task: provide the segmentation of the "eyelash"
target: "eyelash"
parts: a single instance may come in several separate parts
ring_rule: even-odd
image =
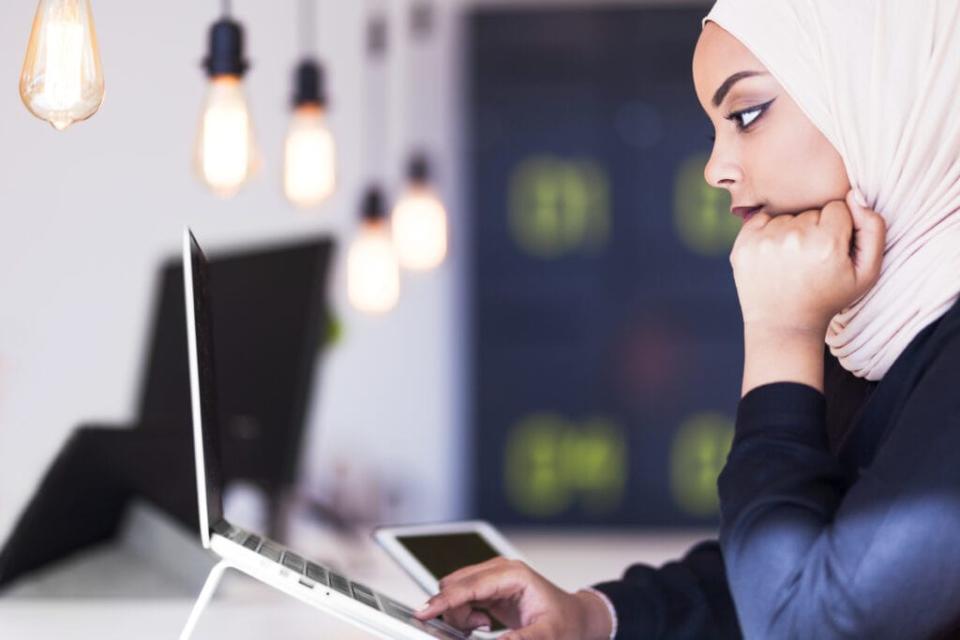
[[[763,114],[773,101],[774,100],[769,101],[769,102],[732,113],[725,117],[726,120],[734,121],[735,125],[739,131],[743,132],[756,122]],[[741,124],[741,120],[736,119],[740,116],[753,113],[757,111],[757,115],[749,124],[745,125]],[[711,135],[707,137],[713,142],[715,142],[715,135]]]

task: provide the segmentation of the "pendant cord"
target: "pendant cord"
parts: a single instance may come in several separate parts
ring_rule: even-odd
[[[425,80],[430,74],[431,55],[430,44],[434,20],[434,8],[430,0],[416,0],[410,8],[407,17],[409,24],[409,43],[406,68],[407,88],[405,104],[406,142],[408,148],[405,162],[425,152],[425,130],[424,123],[429,121],[431,102],[431,93],[425,89],[430,85]],[[405,174],[408,179],[409,167],[405,166]]]
[[[232,13],[232,4],[231,0],[221,0],[221,4],[223,16],[230,17]]]
[[[388,35],[387,30],[387,15],[379,4],[374,10],[368,2],[364,105],[365,109],[362,134],[363,138],[362,143],[363,162],[371,182],[383,188],[386,177],[386,161],[388,105],[389,98],[387,89],[386,56]]]
[[[298,7],[299,9],[297,19],[301,53],[306,56],[316,57],[317,43],[317,22],[318,12],[316,0],[300,0]]]

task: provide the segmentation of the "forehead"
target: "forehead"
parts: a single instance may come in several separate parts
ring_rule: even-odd
[[[766,71],[764,65],[737,39],[713,21],[708,21],[701,32],[693,55],[693,78],[697,94],[700,101],[708,111],[715,109],[711,100],[714,93],[724,80],[732,74],[744,70]]]

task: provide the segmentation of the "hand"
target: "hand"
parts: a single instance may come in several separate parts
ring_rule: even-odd
[[[771,215],[759,212],[743,225],[735,241],[730,257],[745,327],[762,327],[764,331],[812,332],[822,341],[832,317],[856,301],[871,288],[879,276],[885,240],[885,223],[880,214],[857,204],[851,189],[844,200],[829,201],[822,209],[813,209],[794,215]]]
[[[440,580],[440,593],[431,598],[423,609],[416,613],[417,618],[425,620],[441,615],[448,624],[466,631],[491,624],[490,614],[513,630],[501,636],[501,640],[606,640],[610,635],[612,621],[603,601],[591,592],[583,591],[571,594],[552,584],[521,561],[499,557],[483,563],[463,568]]]

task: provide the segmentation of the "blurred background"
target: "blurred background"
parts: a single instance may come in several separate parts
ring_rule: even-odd
[[[0,172],[0,539],[11,538],[65,450],[111,452],[83,457],[86,466],[108,467],[124,488],[89,539],[107,547],[138,523],[128,505],[146,503],[195,544],[192,464],[176,441],[190,430],[179,257],[182,228],[189,224],[211,259],[228,486],[226,515],[295,543],[330,529],[336,542],[315,541],[319,556],[344,557],[378,524],[484,518],[503,528],[530,555],[583,553],[584,563],[556,578],[570,585],[616,575],[632,561],[662,562],[713,531],[717,520],[716,479],[729,449],[742,369],[742,324],[727,255],[741,222],[729,213],[729,196],[703,182],[712,128],[696,100],[690,71],[693,49],[711,2],[679,0],[342,0],[91,2],[101,68],[85,58],[81,87],[66,81],[50,90],[79,98],[76,114],[53,113],[31,84],[34,17],[51,1],[2,5],[0,131],[7,154]],[[211,27],[225,16],[242,32],[242,55],[210,54]],[[28,595],[70,592],[56,579]],[[171,592],[189,595],[198,584],[193,577]],[[38,41],[51,66],[62,53]],[[618,543],[590,561],[605,539]],[[121,445],[116,432],[139,434]]]

